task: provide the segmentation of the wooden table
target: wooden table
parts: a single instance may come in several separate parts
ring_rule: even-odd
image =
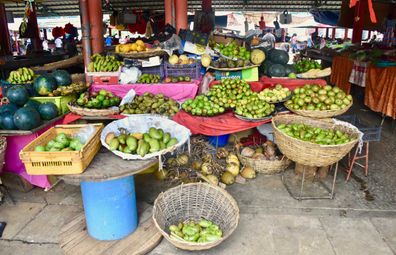
[[[136,201],[134,181],[134,175],[143,171],[157,164],[158,160],[155,158],[148,160],[137,160],[131,161],[123,160],[106,149],[102,148],[85,171],[81,174],[75,175],[65,175],[60,178],[68,183],[81,186],[81,190],[88,233],[92,237],[98,240],[119,240],[131,234],[137,227],[138,222],[137,217]]]

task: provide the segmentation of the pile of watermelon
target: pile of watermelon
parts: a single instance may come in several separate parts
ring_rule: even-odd
[[[63,70],[57,70],[49,74],[45,74],[40,76],[35,79],[34,84],[34,89],[37,95],[40,96],[52,96],[53,91],[57,89],[58,86],[67,86],[71,84],[72,80],[70,75],[67,71]]]
[[[51,102],[41,103],[37,101],[30,99],[28,92],[24,86],[20,85],[16,85],[8,89],[7,93],[7,97],[10,103],[0,107],[0,129],[9,130],[31,130],[41,125],[43,121],[52,119],[58,116],[58,108],[55,104]]]
[[[289,61],[289,56],[287,51],[276,49],[271,49],[266,53],[267,57],[265,61],[261,64],[260,69],[260,73],[267,76],[274,77],[286,77],[295,78],[295,75],[296,71],[293,65],[289,64],[287,64]]]

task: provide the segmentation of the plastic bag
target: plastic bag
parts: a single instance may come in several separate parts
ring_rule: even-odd
[[[182,43],[180,37],[177,35],[173,34],[171,38],[166,41],[162,43],[161,44],[161,48],[165,51],[166,51],[168,55],[172,55],[173,51],[176,50],[181,50],[182,48]]]
[[[199,88],[199,93],[197,94],[206,94],[209,90],[209,84],[216,79],[215,78],[212,74],[211,75],[208,71],[203,78],[201,84]]]
[[[136,93],[134,89],[130,89],[127,93],[122,99],[120,103],[120,106],[125,104],[133,102],[134,98],[136,95]]]
[[[95,132],[96,130],[94,126],[95,125],[89,125],[87,126],[79,129],[79,130],[75,135],[74,133],[73,138],[75,138],[79,139],[81,143],[85,144],[91,137]]]
[[[123,84],[136,83],[142,73],[141,72],[137,67],[130,67],[128,68],[124,67],[123,66],[122,71],[120,74],[120,84]]]

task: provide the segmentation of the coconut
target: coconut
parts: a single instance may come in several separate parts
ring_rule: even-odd
[[[226,163],[229,164],[233,163],[238,166],[239,169],[240,163],[238,157],[234,154],[233,153],[229,153],[229,154],[226,159]]]
[[[246,147],[242,149],[241,154],[241,155],[245,157],[249,157],[249,158],[253,156],[255,152],[256,151],[248,147]]]
[[[221,180],[224,184],[229,185],[233,184],[235,182],[235,178],[231,173],[226,171],[226,172],[223,173],[221,177]]]
[[[218,178],[214,175],[207,175],[206,177],[210,183],[216,186],[217,186],[219,182]]]
[[[248,179],[252,179],[256,178],[256,173],[253,168],[249,166],[245,166],[240,173],[242,177]]]
[[[201,167],[201,172],[206,175],[208,175],[212,174],[213,170],[213,168],[211,164],[206,162],[207,163],[203,163]]]
[[[203,162],[197,161],[193,161],[191,165],[191,166],[194,170],[199,171],[201,169],[202,163]]]
[[[240,171],[239,165],[238,165],[234,163],[229,163],[228,165],[227,163],[226,171],[231,173],[233,176],[237,176],[239,173],[239,169]]]
[[[161,169],[163,170],[157,170],[154,174],[156,178],[156,179],[160,180],[164,180],[167,176],[168,172],[166,169]]]

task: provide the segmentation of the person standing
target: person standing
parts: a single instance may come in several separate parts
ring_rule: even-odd
[[[291,44],[292,52],[295,53],[298,51],[297,44],[297,35],[294,33],[291,39]]]
[[[58,51],[61,51],[63,48],[63,42],[61,38],[59,37],[57,38],[56,38],[54,42],[55,44],[56,49],[54,50]]]
[[[308,34],[307,43],[307,47],[310,48],[314,47],[314,45],[313,41],[310,34],[309,36]]]
[[[49,49],[48,41],[44,38],[42,44],[43,49],[44,51],[48,51]]]

